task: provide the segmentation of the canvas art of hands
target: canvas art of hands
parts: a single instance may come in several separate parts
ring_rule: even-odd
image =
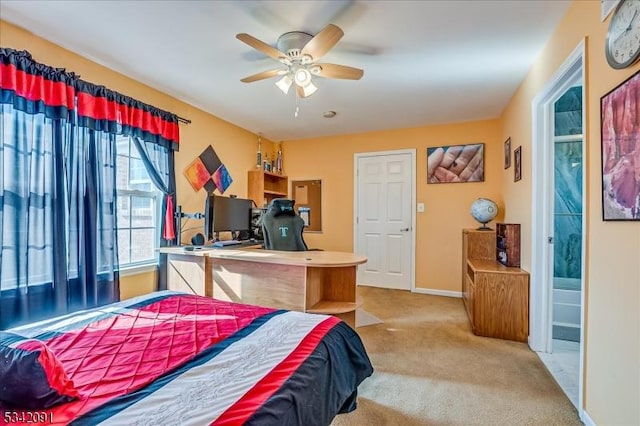
[[[427,179],[428,183],[466,182],[479,182],[484,181],[484,166],[483,162],[484,144],[479,144],[459,145],[427,148]]]

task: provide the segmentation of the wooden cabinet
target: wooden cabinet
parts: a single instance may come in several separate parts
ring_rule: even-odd
[[[250,170],[248,173],[248,197],[254,201],[258,207],[266,207],[272,199],[287,197],[288,193],[288,180],[287,176],[259,170]]]
[[[527,342],[529,329],[529,273],[517,267],[508,267],[495,260],[496,250],[496,233],[492,231],[463,230],[463,258],[462,281],[463,301],[475,335]]]

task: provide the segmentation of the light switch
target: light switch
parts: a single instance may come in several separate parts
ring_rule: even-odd
[[[425,210],[425,208],[424,203],[418,203],[417,206],[417,212],[424,212]]]

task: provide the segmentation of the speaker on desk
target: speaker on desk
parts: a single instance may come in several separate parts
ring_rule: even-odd
[[[205,241],[204,235],[200,233],[196,233],[191,239],[191,243],[194,245],[204,245]]]

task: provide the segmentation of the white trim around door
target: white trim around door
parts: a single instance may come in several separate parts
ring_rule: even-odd
[[[583,209],[582,232],[582,250],[580,335],[578,411],[584,422],[584,379],[585,335],[585,302],[586,252],[587,247],[586,210],[587,180],[584,175],[589,168],[586,147],[588,143],[586,112],[587,99],[585,91],[587,79],[585,73],[585,42],[583,39],[548,82],[544,88],[532,101],[532,248],[530,287],[530,326],[529,345],[533,351],[550,353],[552,340],[553,244],[551,239],[554,235],[552,215],[553,211],[553,191],[548,190],[553,187],[554,166],[553,162],[554,134],[553,121],[554,105],[560,95],[567,91],[576,81],[581,81],[583,105],[582,110],[583,134],[582,154],[583,162],[582,197]]]

